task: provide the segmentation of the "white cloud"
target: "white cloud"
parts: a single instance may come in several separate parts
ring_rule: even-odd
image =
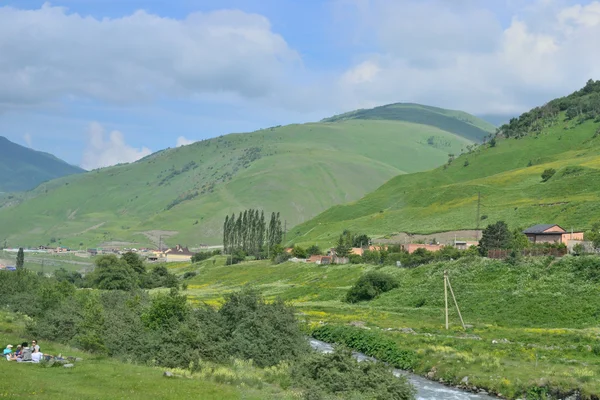
[[[29,133],[25,133],[23,136],[23,140],[24,140],[27,146],[31,148],[32,146],[32,138],[30,134]]]
[[[101,124],[97,122],[93,122],[89,124],[88,133],[88,141],[86,149],[84,151],[81,163],[81,167],[87,170],[110,166],[116,164],[133,162],[152,153],[151,150],[145,147],[137,149],[126,144],[123,134],[118,131],[112,131],[105,139],[105,131]]]
[[[179,136],[177,139],[176,147],[184,146],[189,145],[195,142],[194,140],[190,140],[186,138],[183,136]]]
[[[230,10],[191,14],[182,20],[156,16],[141,10],[123,17],[98,19],[69,12],[66,8],[52,6],[48,2],[38,9],[26,10],[0,6],[0,104],[35,104],[67,98],[88,98],[117,103],[146,100],[161,96],[190,96],[206,93],[231,93],[246,98],[267,97],[281,85],[288,69],[299,65],[299,57],[280,35],[273,33],[268,19],[259,15]]]
[[[583,86],[589,78],[600,79],[600,55],[597,44],[600,40],[600,1],[594,1],[586,5],[569,5],[559,0],[540,0],[514,11],[513,15],[503,27],[497,16],[487,9],[492,3],[465,0],[460,2],[408,0],[400,1],[370,0],[366,9],[364,0],[355,0],[363,22],[373,30],[378,52],[363,55],[339,77],[335,91],[343,108],[350,109],[375,103],[380,104],[403,101],[412,101],[464,110],[475,113],[518,113],[558,96],[563,96]]]

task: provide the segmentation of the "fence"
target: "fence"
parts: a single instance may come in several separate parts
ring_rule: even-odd
[[[524,256],[548,256],[561,257],[567,254],[567,248],[561,248],[559,249],[555,248],[535,248],[531,249],[525,249],[520,252]],[[504,259],[510,256],[512,250],[506,249],[492,249],[488,251],[488,258],[497,259]]]

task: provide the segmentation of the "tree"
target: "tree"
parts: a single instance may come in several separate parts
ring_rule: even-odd
[[[137,274],[142,275],[146,273],[146,269],[143,260],[135,253],[130,251],[123,254],[122,258]]]
[[[494,137],[490,140],[489,145],[489,146],[493,148],[494,147],[496,147],[497,143],[496,138]]]
[[[313,246],[308,247],[306,251],[307,252],[307,256],[317,255],[321,255],[322,253],[320,248],[316,245],[311,245]]]
[[[137,281],[134,270],[122,259],[117,258],[115,255],[105,255],[100,257],[96,260],[96,264],[94,284],[98,289],[109,290],[118,290],[129,291],[133,289],[137,286]]]
[[[16,261],[16,268],[20,270],[22,270],[24,267],[24,251],[22,247],[18,250]]]
[[[365,234],[361,234],[354,236],[352,241],[353,247],[360,247],[369,246],[371,242],[371,238],[369,237]]]
[[[488,225],[482,233],[482,237],[479,243],[479,248],[481,256],[487,256],[488,251],[492,249],[507,249],[511,247],[513,236],[510,231],[507,224],[503,221],[499,221],[494,224]]]
[[[512,233],[512,240],[511,245],[510,247],[515,250],[519,250],[519,251],[529,247],[531,244],[530,240],[528,239],[526,235],[522,233],[519,229],[515,229]]]
[[[352,238],[350,232],[345,232],[340,235],[338,239],[337,244],[335,248],[336,255],[339,257],[347,257],[350,253],[352,246]]]
[[[592,224],[591,230],[585,233],[585,240],[588,241],[592,242],[594,249],[596,249],[600,248],[600,222],[596,222]]]
[[[556,172],[556,170],[552,168],[549,168],[544,170],[541,176],[542,180],[542,182],[545,182],[552,178]]]
[[[294,246],[292,250],[292,253],[293,257],[300,258],[305,258],[307,257],[307,253],[305,249],[299,246]]]

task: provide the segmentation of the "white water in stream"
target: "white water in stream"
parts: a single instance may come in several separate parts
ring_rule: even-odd
[[[497,398],[486,395],[476,394],[445,386],[439,383],[428,380],[420,376],[395,369],[393,371],[394,375],[398,376],[402,375],[407,377],[410,382],[417,390],[417,400],[492,400]],[[314,339],[310,339],[310,344],[312,348],[320,352],[329,353],[333,351],[333,346],[325,342]],[[369,360],[374,361],[376,360],[361,353],[354,352],[353,355],[359,361]]]

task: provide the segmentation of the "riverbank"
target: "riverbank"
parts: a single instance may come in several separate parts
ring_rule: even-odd
[[[313,329],[326,323],[353,326],[357,329],[374,332],[392,341],[400,348],[414,350],[418,358],[413,368],[415,373],[451,385],[475,386],[508,398],[538,398],[546,393],[581,393],[581,398],[596,398],[600,392],[600,330],[597,326],[597,313],[600,308],[600,289],[594,270],[595,260],[569,258],[558,262],[551,259],[524,260],[515,267],[499,261],[476,259],[433,264],[409,270],[390,267],[381,268],[360,265],[324,266],[288,263],[274,266],[267,262],[252,262],[234,266],[223,266],[224,260],[218,258],[186,268],[199,274],[188,282],[187,294],[190,301],[218,304],[224,293],[249,284],[258,288],[269,297],[282,297],[296,306],[302,319]],[[400,287],[370,302],[351,305],[341,301],[349,288],[363,272],[377,268],[399,279]],[[464,333],[455,309],[450,310],[451,330],[444,330],[443,295],[443,269],[449,270],[454,290],[464,318],[470,326]]]

